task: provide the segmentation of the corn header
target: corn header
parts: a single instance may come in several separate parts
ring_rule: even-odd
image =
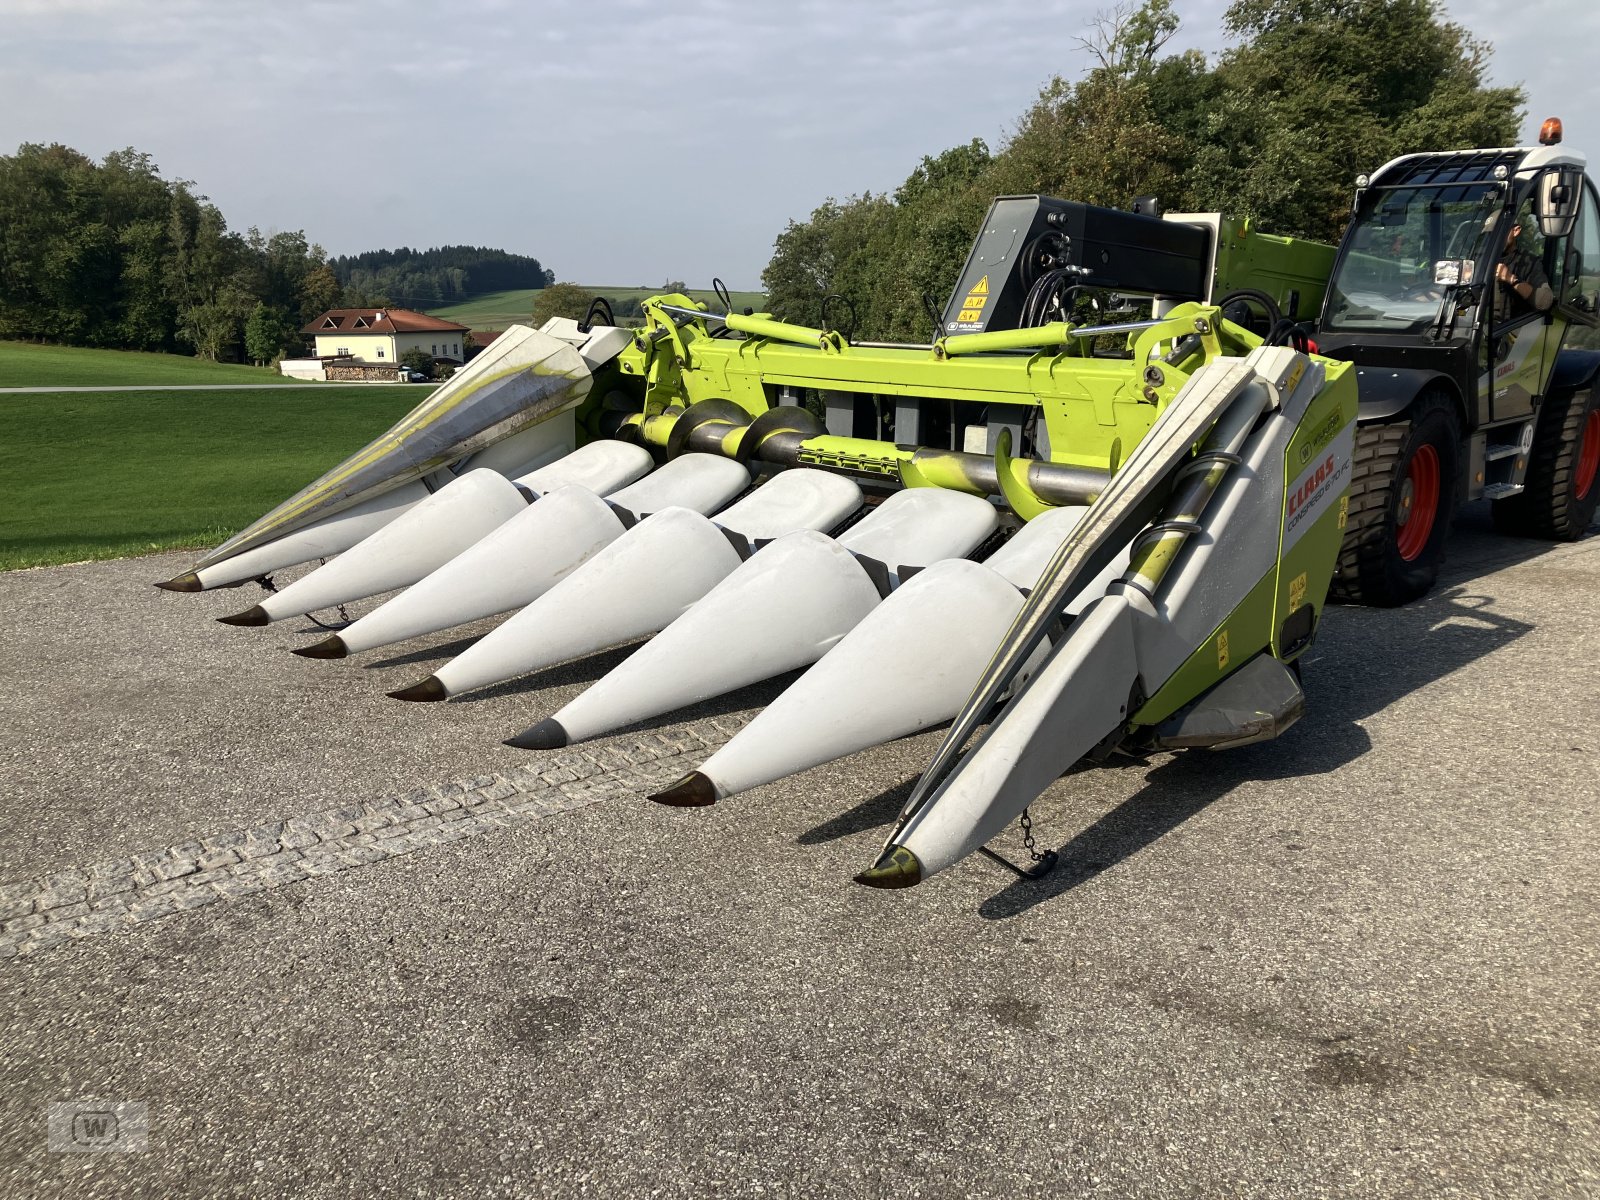
[[[1296,662],[1314,639],[1351,521],[1350,486],[1361,465],[1357,363],[1316,354],[1307,336],[1339,257],[1333,248],[1268,236],[1218,215],[1123,212],[1030,195],[993,204],[927,345],[878,344],[756,313],[715,312],[679,294],[647,300],[642,328],[615,328],[603,316],[510,330],[388,433],[162,587],[179,592],[233,586],[321,557],[331,560],[223,622],[254,627],[393,592],[370,612],[295,653],[334,660],[508,612],[499,626],[395,698],[436,702],[614,645],[649,639],[584,693],[508,740],[532,751],[579,742],[802,667],[806,672],[700,768],[650,799],[675,807],[699,807],[896,737],[949,722],[944,740],[861,882],[883,888],[914,885],[985,845],[1073,764],[1119,751],[1238,746],[1277,736],[1304,708]]]

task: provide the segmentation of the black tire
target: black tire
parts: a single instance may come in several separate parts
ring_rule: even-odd
[[[1444,546],[1460,492],[1461,426],[1454,401],[1443,392],[1429,391],[1418,397],[1403,414],[1389,421],[1361,426],[1357,430],[1346,528],[1331,590],[1333,597],[1344,602],[1387,607],[1398,606],[1425,595],[1433,586],[1444,558]],[[1426,481],[1431,471],[1433,496],[1432,519],[1427,516],[1425,499],[1419,504],[1419,479]],[[1426,527],[1411,522],[1428,520]]]
[[[1600,477],[1596,473],[1595,456],[1600,455],[1600,398],[1592,387],[1550,394],[1541,408],[1522,493],[1493,503],[1492,510],[1495,527],[1502,532],[1518,536],[1571,541],[1581,538],[1593,521],[1600,498]]]

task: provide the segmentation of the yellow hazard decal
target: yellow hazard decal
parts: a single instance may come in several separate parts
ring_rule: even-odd
[[[1348,518],[1349,500],[1348,495],[1341,496],[1338,511],[1338,528],[1343,531],[1346,527]]]
[[[1230,660],[1228,631],[1224,629],[1217,635],[1217,656],[1219,669],[1226,669]]]
[[[983,310],[986,306],[989,295],[989,277],[985,274],[969,291],[962,303],[961,309],[956,320],[959,325],[976,324],[983,320]]]
[[[1300,607],[1305,596],[1308,580],[1306,572],[1302,572],[1291,581],[1289,587],[1289,607],[1291,611]]]
[[[1302,360],[1297,362],[1284,382],[1282,390],[1285,395],[1292,395],[1306,372],[1306,362]]]

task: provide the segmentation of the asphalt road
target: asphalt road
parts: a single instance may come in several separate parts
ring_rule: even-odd
[[[628,795],[0,961],[0,1192],[8,1196],[373,1195],[1348,1197],[1600,1197],[1600,782],[1600,537],[1559,548],[1496,538],[1472,510],[1436,596],[1400,611],[1332,610],[1306,668],[1310,714],[1277,743],[1216,755],[1164,756],[1071,774],[1034,807],[1040,834],[1065,860],[1051,879],[1023,884],[973,860],[908,893],[852,886],[937,735],[908,739],[698,812],[667,811]],[[381,692],[425,675],[440,654],[410,644],[380,665],[295,659],[303,626],[234,630],[206,619],[252,603],[248,590],[179,597],[146,586],[186,565],[168,556],[0,575],[5,687],[0,695],[0,880],[15,881],[473,774],[512,770],[536,758],[497,743],[561,704],[617,654],[449,705],[397,705]],[[148,1150],[121,1155],[48,1152],[46,1104],[89,1096],[148,1104]],[[754,689],[692,716],[734,713],[773,694]]]

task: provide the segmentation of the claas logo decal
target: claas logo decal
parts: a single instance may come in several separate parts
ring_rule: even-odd
[[[1313,474],[1302,482],[1289,498],[1287,512],[1291,518],[1295,516],[1303,505],[1314,496],[1321,487],[1336,475],[1336,466],[1334,457],[1330,454],[1318,465]]]

